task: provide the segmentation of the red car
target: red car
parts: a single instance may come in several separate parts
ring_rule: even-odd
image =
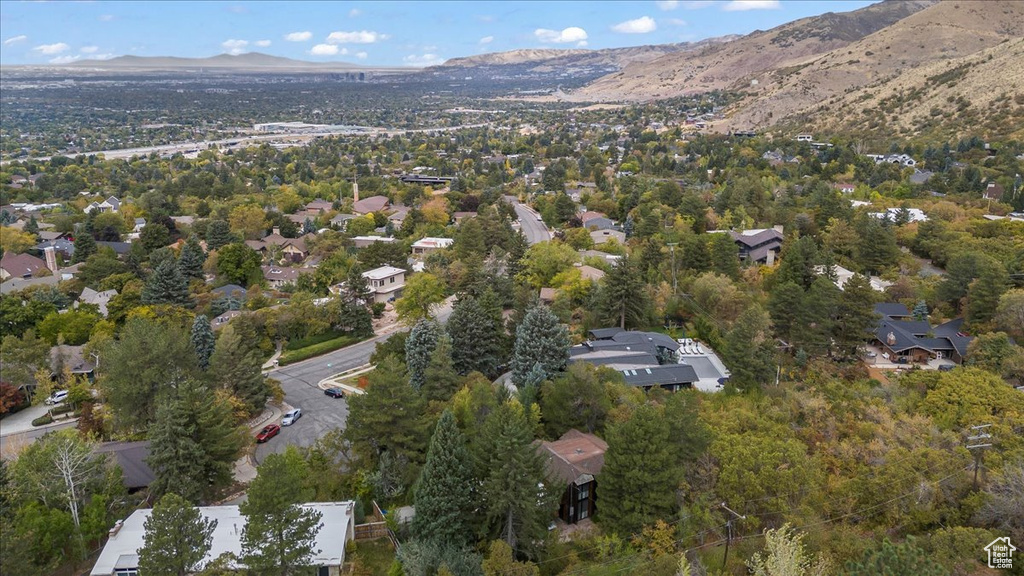
[[[263,443],[267,441],[271,438],[275,436],[279,433],[281,429],[279,425],[275,424],[271,424],[263,428],[256,436],[256,443]]]

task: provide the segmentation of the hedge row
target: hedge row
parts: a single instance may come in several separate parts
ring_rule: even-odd
[[[359,342],[362,339],[352,336],[342,336],[298,349],[294,350],[286,350],[279,358],[278,365],[283,366],[327,353]]]

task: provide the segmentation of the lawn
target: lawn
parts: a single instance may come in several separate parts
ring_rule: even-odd
[[[365,570],[364,574],[371,574],[375,576],[386,576],[395,556],[395,552],[388,538],[379,538],[375,540],[362,541],[356,544],[355,549],[348,558],[350,563],[358,558]]]

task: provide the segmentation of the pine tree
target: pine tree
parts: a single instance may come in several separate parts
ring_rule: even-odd
[[[636,408],[627,421],[610,425],[607,432],[608,449],[606,453],[600,481],[601,497],[600,522],[622,537],[639,532],[643,526],[671,516],[675,510],[675,494],[677,479],[676,462],[670,442],[670,427],[659,409],[649,404],[642,404]]]
[[[866,551],[859,562],[850,561],[846,565],[845,575],[854,576],[948,576],[949,571],[931,557],[930,553],[918,546],[914,538],[910,535],[904,543],[894,544],[887,537],[882,543],[880,548]]]
[[[425,371],[425,382],[420,391],[428,401],[446,402],[457,392],[460,386],[460,379],[454,368],[452,360],[452,340],[446,333],[442,332],[431,355],[430,361]]]
[[[186,379],[178,383],[174,396],[161,404],[157,411],[156,420],[149,432],[150,454],[147,460],[156,477],[150,488],[152,494],[159,495],[173,492],[194,503],[209,497],[231,481],[234,462],[246,439],[241,429],[235,425],[231,406],[196,380]]]
[[[302,233],[303,235],[315,233],[316,231],[316,227],[312,220],[308,217],[303,221]]]
[[[248,407],[250,414],[256,414],[265,407],[269,391],[262,369],[262,363],[258,350],[252,342],[246,342],[231,324],[222,330],[210,359],[211,373],[214,382],[217,387],[230,391]]]
[[[465,438],[459,429],[451,410],[445,410],[437,423],[415,491],[415,504],[417,512],[412,525],[413,533],[418,540],[469,548],[474,542],[474,528],[470,523],[477,505],[473,488],[475,483]]]
[[[144,525],[145,530],[143,547],[139,549],[139,568],[142,573],[158,576],[185,576],[199,572],[200,563],[211,549],[213,532],[217,525],[217,519],[208,520],[204,518],[198,509],[176,494],[168,493],[161,498],[153,508]]]
[[[208,369],[211,357],[215,348],[215,337],[209,319],[204,315],[197,315],[193,323],[190,341],[195,352],[198,366],[204,371]]]
[[[31,215],[29,221],[25,224],[24,228],[24,232],[30,234],[34,237],[38,235],[39,229],[38,223],[35,215]]]
[[[866,340],[866,336],[876,323],[877,317],[873,309],[875,301],[875,292],[871,287],[869,279],[862,275],[856,274],[846,282],[838,300],[836,317],[833,330],[833,336],[840,355],[844,357],[856,357],[858,347]],[[925,306],[925,318],[927,318],[927,310]]]
[[[169,259],[162,262],[151,275],[142,291],[142,303],[147,304],[168,304],[188,307],[192,306],[192,299],[189,293],[187,280],[180,272],[173,259]]]
[[[818,355],[829,352],[831,345],[831,340],[839,290],[828,278],[823,276],[816,279],[804,296],[798,315],[800,319],[800,330],[795,340],[813,354]]]
[[[487,247],[482,226],[477,218],[469,218],[461,223],[456,234],[453,248],[457,258],[463,260],[471,256],[485,256],[487,252]]]
[[[598,296],[602,314],[605,320],[613,322],[621,328],[636,327],[643,324],[647,306],[646,287],[643,280],[633,264],[626,258],[621,258],[615,264],[609,274],[605,277]]]
[[[775,348],[770,329],[770,320],[766,311],[759,305],[755,304],[746,309],[736,320],[724,339],[723,359],[732,372],[730,383],[741,386],[752,386],[766,383],[775,375]]]
[[[233,239],[231,233],[230,226],[227,221],[219,220],[213,220],[208,224],[206,237],[207,245],[210,250],[217,250],[226,245],[231,243]]]
[[[84,262],[92,255],[96,253],[98,249],[94,237],[84,229],[76,233],[73,244],[74,248],[74,253],[72,257],[72,263]]]
[[[698,273],[702,273],[710,270],[711,264],[711,257],[708,250],[707,243],[703,237],[699,235],[689,235],[677,250],[676,256],[678,259],[679,270],[692,270]]]
[[[342,301],[347,304],[356,304],[364,306],[369,299],[370,292],[366,278],[362,276],[364,269],[357,263],[353,263],[353,265],[349,268],[340,297]]]
[[[181,275],[188,279],[204,279],[203,264],[205,263],[207,256],[203,250],[196,235],[192,233],[183,248],[178,260],[178,267]]]
[[[710,243],[710,250],[711,270],[733,279],[739,278],[739,265],[738,248],[730,235],[726,234],[713,234]]]
[[[241,539],[241,562],[254,574],[272,574],[284,576],[310,573],[313,557],[320,552],[316,547],[316,537],[320,529],[322,513],[299,505],[313,497],[309,487],[309,466],[295,447],[289,447],[284,454],[270,454],[258,468],[257,478],[251,483],[247,491],[247,500],[238,507],[246,520]]]
[[[912,311],[912,317],[917,321],[927,321],[929,316],[929,310],[927,304],[925,300],[919,300],[915,306]]]
[[[987,322],[994,317],[1000,298],[1009,289],[1009,278],[1004,266],[999,263],[994,263],[983,268],[977,279],[970,284],[967,295],[966,318],[969,323],[973,325]]]
[[[433,351],[436,346],[440,330],[435,322],[423,318],[413,326],[406,342],[406,363],[409,373],[410,383],[415,390],[420,390],[425,382],[425,374]]]
[[[565,368],[568,361],[570,341],[567,329],[546,306],[537,305],[529,310],[516,331],[516,340],[512,363],[512,382],[521,385],[527,380],[527,375],[538,362],[543,370],[546,379]]]
[[[552,484],[546,477],[546,470],[543,458],[534,445],[533,431],[537,425],[535,413],[527,414],[519,403],[513,400],[502,404],[485,419],[474,449],[477,474],[481,479],[479,500],[482,504],[484,519],[484,533],[487,538],[501,538],[517,554],[531,556],[535,551],[536,544],[544,539],[554,503],[543,487]]]
[[[445,327],[452,340],[452,358],[456,371],[460,374],[467,374],[473,371],[478,371],[488,376],[496,376],[497,367],[501,361],[501,335],[500,314],[496,323],[495,318],[489,315],[478,300],[471,297],[459,298]]]
[[[790,281],[774,285],[770,293],[768,305],[775,334],[787,342],[792,342],[794,329],[798,329],[798,315],[800,311],[804,293],[800,286]]]

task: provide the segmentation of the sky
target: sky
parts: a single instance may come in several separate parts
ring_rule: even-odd
[[[57,1],[23,2],[4,0],[0,5],[0,64],[60,64],[82,59],[106,59],[121,55],[203,57],[224,53],[260,52],[307,61],[341,61],[373,66],[426,66],[438,64],[449,58],[524,48],[604,48],[695,41],[705,38],[763,30],[805,16],[856,9],[874,3],[866,0],[810,1],[765,0],[587,1],[341,2],[212,1],[208,2]]]

